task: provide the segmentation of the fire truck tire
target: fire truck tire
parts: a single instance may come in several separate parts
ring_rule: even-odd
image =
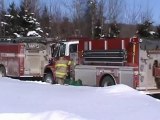
[[[115,85],[115,82],[112,76],[108,75],[106,76],[102,79],[101,86],[102,87]]]
[[[53,77],[54,76],[50,73],[48,73],[44,76],[44,80],[42,81],[53,84],[55,83]]]
[[[6,76],[6,72],[5,67],[1,66],[0,67],[0,77],[5,77]]]

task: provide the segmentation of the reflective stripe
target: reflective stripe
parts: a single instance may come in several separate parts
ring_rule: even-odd
[[[67,65],[65,64],[56,64],[55,67],[67,67]]]
[[[66,73],[58,72],[56,72],[56,77],[63,78],[67,75]]]
[[[70,62],[69,60],[68,65],[71,65],[71,61]]]
[[[56,72],[56,74],[61,75],[68,75],[66,73],[58,72]]]

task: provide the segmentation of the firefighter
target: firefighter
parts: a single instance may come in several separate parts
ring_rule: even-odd
[[[59,60],[56,61],[55,68],[56,68],[55,73],[57,83],[63,85],[64,83],[64,79],[65,81],[67,74],[68,76],[67,72],[68,74],[68,68],[71,63],[72,62],[68,60],[63,57],[60,57]]]

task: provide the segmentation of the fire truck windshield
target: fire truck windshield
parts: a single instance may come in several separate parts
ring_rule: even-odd
[[[59,44],[54,44],[51,49],[52,49],[52,57],[55,57],[64,56],[65,54],[66,45],[63,43],[57,43]]]
[[[63,44],[63,42],[60,46],[59,56],[65,56],[65,54],[66,44]]]

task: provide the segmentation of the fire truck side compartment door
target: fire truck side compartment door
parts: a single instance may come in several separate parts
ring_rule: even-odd
[[[133,73],[133,68],[128,69],[130,68],[128,68],[126,69],[122,68],[124,69],[120,69],[119,73],[120,77],[120,84],[124,84],[129,86],[133,88],[134,87],[133,84],[134,83],[133,80],[133,75],[134,71]]]
[[[25,53],[25,57],[24,68],[25,68],[24,72],[24,76],[42,76],[44,66],[48,63],[48,60],[45,58],[47,54],[46,50],[46,46],[42,44],[39,44],[39,48],[29,48],[27,49],[26,47]]]
[[[78,79],[82,80],[82,83],[83,85],[96,86],[96,67],[92,66],[84,65],[77,65],[75,68],[75,80],[79,80]]]

